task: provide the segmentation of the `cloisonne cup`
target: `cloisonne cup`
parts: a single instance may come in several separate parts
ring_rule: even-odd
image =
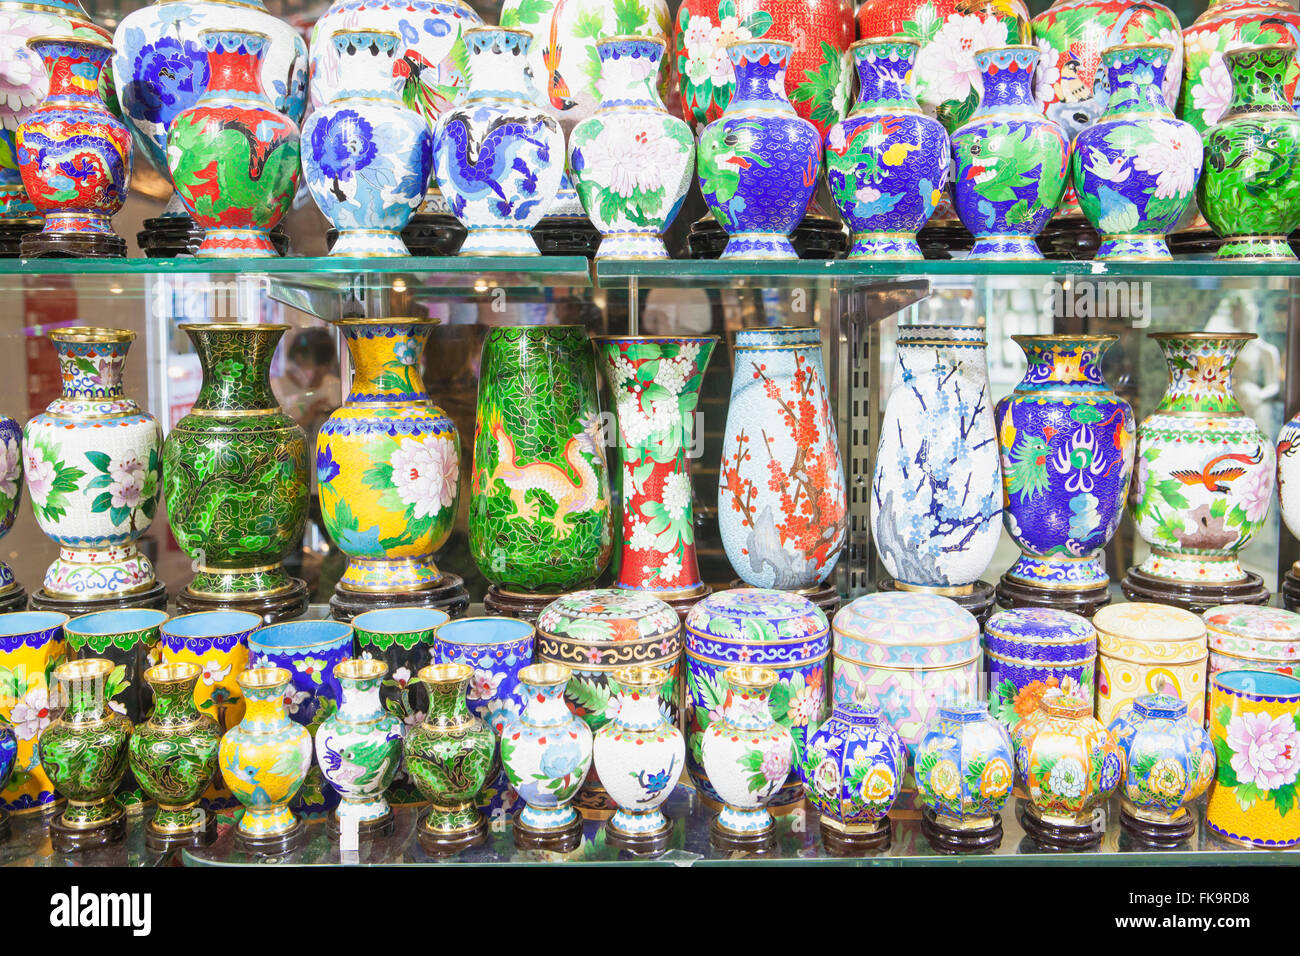
[[[64,660],[66,647],[63,629],[70,619],[65,614],[47,611],[0,613],[0,718],[12,725],[17,741],[17,750],[12,775],[0,795],[0,810],[19,813],[57,809],[63,802],[40,764],[37,749],[38,735],[52,722],[58,711],[60,695],[51,673]]]
[[[420,669],[435,661],[435,647],[438,628],[451,620],[446,612],[432,608],[411,607],[374,610],[357,615],[352,621],[357,656],[384,660],[390,670],[381,687],[381,700],[386,712],[402,720],[406,730],[419,723],[428,711],[427,691],[416,677]]]

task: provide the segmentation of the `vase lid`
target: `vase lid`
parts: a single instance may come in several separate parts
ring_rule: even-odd
[[[629,590],[611,588],[579,591],[561,596],[544,608],[538,618],[536,627],[539,634],[554,638],[580,639],[593,642],[641,641],[675,636],[680,630],[680,618],[672,607],[651,595]]]
[[[988,653],[1016,662],[1050,663],[1058,665],[1090,662],[1097,652],[1097,635],[1093,626],[1084,618],[1071,612],[1045,608],[1021,608],[997,612],[986,622],[983,643]]]
[[[796,593],[772,589],[743,587],[716,592],[696,604],[687,616],[686,625],[689,640],[699,637],[733,642],[760,643],[802,642],[820,635],[829,640],[829,624],[823,612],[808,599]]]
[[[1152,694],[1137,698],[1133,703],[1134,710],[1145,717],[1176,719],[1185,718],[1189,710],[1186,702],[1179,698],[1163,694]]]
[[[927,593],[899,591],[880,592],[859,597],[836,613],[833,625],[834,649],[837,657],[858,663],[894,668],[927,667],[946,667],[969,663],[980,657],[980,629],[975,617],[948,598]]]
[[[1246,638],[1255,641],[1295,645],[1296,650],[1300,650],[1300,614],[1278,608],[1252,605],[1221,605],[1205,611],[1202,616],[1208,630],[1210,642],[1214,644],[1216,637],[1224,635]]]
[[[1098,633],[1099,651],[1138,662],[1181,663],[1201,658],[1207,653],[1207,635],[1205,623],[1196,615],[1180,608],[1146,602],[1134,602],[1106,606],[1095,614],[1092,622]]]

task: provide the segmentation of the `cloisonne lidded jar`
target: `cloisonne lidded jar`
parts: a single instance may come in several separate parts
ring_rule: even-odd
[[[37,600],[54,605],[78,605],[85,610],[96,610],[95,602],[108,602],[111,607],[138,606],[162,607],[166,602],[166,587],[156,580],[152,563],[138,550],[136,542],[149,531],[161,496],[163,434],[156,419],[125,394],[122,381],[126,355],[136,333],[119,329],[68,327],[47,334],[57,350],[63,393],[25,426],[23,442],[24,472],[32,507],[41,530],[60,544],[59,556],[49,568]]]
[[[1250,605],[1222,605],[1208,610],[1201,616],[1206,625],[1209,651],[1209,675],[1225,670],[1244,670],[1273,671],[1291,676],[1300,675],[1300,614],[1278,608]]]
[[[707,801],[720,802],[720,793],[710,780],[702,759],[703,741],[712,723],[718,719],[728,699],[727,669],[747,665],[771,669],[777,679],[769,694],[772,718],[792,735],[794,766],[804,763],[808,734],[821,722],[826,712],[830,628],[824,613],[808,599],[796,593],[756,588],[735,588],[710,595],[693,608],[686,619],[687,765],[697,789]],[[797,776],[783,781],[770,796],[772,806],[783,809],[797,803],[804,794]]]
[[[984,629],[983,648],[989,677],[988,690],[989,711],[1008,729],[1036,709],[1044,695],[1057,690],[1093,702],[1095,695],[1097,652],[1097,633],[1085,618],[1067,611],[1033,607],[1001,611],[991,616]]]
[[[1099,611],[1092,621],[1098,635],[1098,675],[1096,715],[1107,724],[1133,704],[1133,700],[1148,694],[1161,694],[1179,698],[1186,702],[1192,721],[1200,722],[1204,720],[1208,648],[1206,625],[1197,615],[1177,607],[1150,603],[1134,602],[1112,605]]]
[[[984,703],[968,699],[940,703],[916,751],[914,775],[919,797],[924,803],[922,830],[936,848],[949,852],[992,850],[1000,845],[1003,833],[1000,812],[1011,793],[1014,771],[1014,748],[1007,729],[992,716]]]

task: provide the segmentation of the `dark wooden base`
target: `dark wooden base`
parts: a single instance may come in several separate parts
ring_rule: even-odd
[[[892,843],[892,823],[887,817],[878,829],[872,832],[849,832],[828,825],[824,819],[820,823],[820,833],[823,846],[828,855],[838,857],[860,856],[867,853],[888,850]]]
[[[359,838],[390,836],[395,831],[395,816],[391,808],[386,816],[371,821],[359,822],[357,830]],[[326,827],[331,837],[336,839],[341,836],[342,829],[336,808],[327,818]]]
[[[401,232],[402,239],[412,256],[429,257],[446,257],[455,256],[467,237],[466,227],[450,214],[416,214]],[[338,238],[338,230],[332,228],[326,231],[327,249],[331,251]]]
[[[248,597],[214,598],[204,595],[191,594],[186,588],[177,596],[176,603],[178,613],[235,610],[246,611],[260,615],[266,624],[295,619],[305,613],[309,604],[309,593],[303,580],[293,578],[294,586],[282,594],[260,597]]]
[[[0,808],[0,841],[7,839],[11,831],[11,825],[8,811]]]
[[[42,220],[38,219],[34,221],[13,221],[0,224],[0,258],[18,258],[21,254],[21,241],[25,236],[40,232],[44,226]]]
[[[790,235],[790,240],[799,258],[810,260],[827,260],[843,258],[847,254],[850,243],[848,236],[839,222],[828,216],[812,214],[806,217]],[[716,259],[720,257],[728,241],[727,233],[710,214],[692,224],[687,241],[689,256],[694,259]]]
[[[137,244],[147,257],[177,258],[195,256],[206,231],[188,215],[156,217],[145,220],[136,238]],[[285,226],[281,223],[270,231],[269,238],[281,256],[287,255],[289,239]]]
[[[145,843],[149,849],[162,852],[178,848],[190,847],[197,848],[211,845],[217,837],[217,814],[205,811],[203,824],[199,828],[185,831],[171,831],[156,829],[152,821],[145,826]]]
[[[1067,611],[1090,619],[1098,610],[1112,602],[1109,586],[1101,585],[1093,588],[1072,590],[1037,587],[1004,575],[997,586],[996,593],[998,604],[1006,609],[1025,608],[1043,608]]]
[[[1217,253],[1224,240],[1217,236],[1208,228],[1189,229],[1171,234],[1166,237],[1166,242],[1172,255],[1177,256],[1200,255],[1213,255]]]
[[[946,594],[940,595],[948,598],[974,615],[982,628],[993,612],[996,601],[996,595],[993,586],[986,581],[976,581],[970,593],[951,595]],[[902,591],[893,580],[887,578],[882,580],[878,587],[878,591]],[[914,593],[934,593],[936,592],[918,591]]]
[[[486,614],[520,619],[534,624],[542,610],[562,595],[558,594],[532,594],[502,590],[495,585],[490,585],[483,600]]]
[[[1151,602],[1179,607],[1199,615],[1213,607],[1225,604],[1266,605],[1271,595],[1259,575],[1247,571],[1247,579],[1237,584],[1194,585],[1170,581],[1146,573],[1137,568],[1132,568],[1121,582],[1121,589],[1128,600]]]
[[[772,852],[775,847],[775,825],[764,830],[750,834],[740,834],[721,826],[719,819],[715,817],[710,825],[710,842],[713,847],[726,853],[743,852],[758,855]]]
[[[690,611],[697,603],[710,595],[713,591],[712,587],[705,584],[700,592],[686,596],[674,598],[663,598],[661,599],[675,610],[684,625],[686,618]],[[654,592],[646,591],[651,596],[656,596]]]
[[[951,253],[969,251],[974,245],[974,236],[958,221],[940,223],[932,222],[921,229],[917,236],[917,241],[925,258],[940,260],[955,258]]]
[[[1133,839],[1135,843],[1144,848],[1159,849],[1174,849],[1188,842],[1196,833],[1196,817],[1191,813],[1185,811],[1182,819],[1168,824],[1143,820],[1130,813],[1127,807],[1121,806],[1120,819],[1124,829]]]
[[[961,829],[949,827],[941,824],[933,810],[926,808],[922,813],[921,829],[935,850],[941,853],[954,854],[989,852],[999,847],[1003,837],[1003,829],[999,813],[993,815],[993,824],[987,827],[974,829]]]
[[[236,825],[234,836],[235,845],[241,850],[247,853],[260,856],[277,856],[289,853],[301,847],[307,840],[307,824],[300,818],[296,818],[293,826],[282,834],[271,836],[254,836],[243,833]]]
[[[823,611],[829,620],[838,610],[842,602],[841,596],[833,583],[826,583],[817,587],[805,589],[799,589],[795,592],[806,598]],[[751,587],[740,579],[735,579],[729,584],[731,589]]]
[[[157,581],[154,586],[144,591],[115,598],[83,599],[70,599],[48,594],[43,588],[31,594],[28,604],[32,610],[62,612],[72,617],[100,611],[133,608],[145,608],[165,610],[167,606],[167,593],[165,585]]]
[[[1300,577],[1293,569],[1288,571],[1284,577],[1281,593],[1284,606],[1287,610],[1294,611],[1300,610]]]
[[[120,236],[110,233],[42,232],[22,236],[20,248],[22,258],[121,258],[127,255],[126,243]]]
[[[607,845],[639,855],[653,855],[666,851],[670,845],[673,831],[673,821],[669,819],[666,826],[658,831],[642,834],[629,834],[615,828],[608,822],[605,826],[605,837]]]
[[[1083,216],[1060,217],[1051,221],[1036,240],[1039,248],[1046,258],[1054,260],[1092,260],[1100,247],[1100,237]]]
[[[551,830],[538,830],[527,826],[520,821],[521,810],[514,813],[512,829],[516,848],[545,850],[562,853],[572,852],[582,843],[584,818],[579,814],[572,823],[565,827]]]
[[[544,217],[530,233],[543,255],[595,257],[601,238],[599,230],[586,218],[560,217]]]
[[[28,608],[29,597],[25,589],[20,584],[0,598],[0,613],[25,610]]]
[[[49,825],[49,833],[53,849],[59,853],[77,852],[122,841],[125,836],[126,813],[119,813],[115,818],[101,826],[90,828],[76,828],[65,825],[61,814],[51,819]]]
[[[419,844],[428,854],[436,856],[450,856],[487,842],[487,827],[485,819],[480,814],[477,823],[472,829],[453,834],[439,832],[427,826],[427,814],[421,818],[417,831],[417,837]]]
[[[1035,813],[1032,808],[1027,807],[1021,821],[1027,834],[1040,849],[1059,851],[1074,851],[1092,849],[1100,844],[1103,836],[1103,830],[1100,826],[1089,824],[1065,825],[1052,823],[1044,820]]]
[[[453,618],[461,617],[469,607],[470,597],[460,576],[444,572],[442,584],[438,587],[416,591],[396,592],[356,592],[337,587],[329,603],[332,618],[337,621],[349,622],[362,613],[373,610],[416,607],[440,609]]]

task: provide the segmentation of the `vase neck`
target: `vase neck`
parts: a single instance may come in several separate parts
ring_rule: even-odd
[[[975,55],[975,64],[983,79],[983,90],[979,106],[971,119],[987,115],[1014,112],[1029,109],[1041,114],[1034,97],[1033,78],[1041,53],[1035,48],[1016,46],[981,51]]]
[[[561,681],[556,683],[539,685],[521,683],[526,702],[524,720],[530,727],[551,727],[565,725],[573,718],[563,695],[568,681]]]
[[[112,53],[112,49],[100,43],[86,42],[68,39],[50,39],[35,43],[32,48],[41,59],[49,76],[48,94],[44,102],[48,105],[78,105],[104,107],[99,92],[99,81],[102,68]]]
[[[724,708],[726,722],[737,729],[759,731],[772,727],[775,723],[771,713],[770,704],[771,686],[758,688],[748,685],[734,684],[729,687]]]
[[[1081,336],[1077,337],[1055,336],[1016,336],[1015,339],[1025,353],[1028,365],[1025,375],[1017,387],[1018,392],[1067,388],[1072,391],[1110,391],[1103,377],[1100,364],[1103,355],[1116,340],[1114,336]]]
[[[505,101],[537,105],[542,100],[527,66],[533,37],[528,33],[514,30],[477,28],[464,33],[469,60],[469,85],[463,96],[465,101]]]
[[[1236,360],[1252,335],[1218,337],[1211,335],[1192,337],[1163,337],[1158,340],[1169,367],[1169,384],[1155,413],[1242,414],[1242,409],[1233,392],[1232,375]]]
[[[105,696],[106,683],[103,676],[60,678],[59,682],[63,702],[67,705],[62,718],[68,724],[91,723],[101,720],[108,713],[108,705]]]
[[[659,688],[646,685],[633,688],[624,688],[619,695],[619,708],[615,721],[618,726],[627,730],[651,730],[660,726],[664,721],[659,708]]]
[[[285,725],[289,722],[284,695],[291,690],[291,682],[285,681],[268,687],[244,688],[246,709],[240,725],[250,732],[266,732]]]
[[[165,727],[185,725],[191,723],[200,716],[194,702],[194,690],[200,677],[196,676],[186,678],[148,681],[154,696],[154,707],[151,720],[154,725]]]
[[[55,339],[55,347],[59,362],[62,381],[62,399],[71,402],[121,400],[124,394],[122,381],[125,361],[133,336],[128,334],[119,340],[86,342]]]
[[[429,697],[429,709],[425,722],[434,727],[445,728],[463,727],[470,722],[471,717],[466,698],[466,694],[469,681],[469,677],[461,679],[451,679],[424,681]]]
[[[601,78],[599,82],[601,108],[638,107],[657,110],[665,108],[658,87],[658,76],[665,45],[657,39],[625,37],[603,41],[596,45],[601,64]]]
[[[244,31],[230,30],[204,33],[202,38],[206,48],[209,68],[209,85],[200,97],[199,103],[211,100],[244,99],[266,100],[261,80],[261,67],[270,41],[265,35]]]
[[[197,352],[203,373],[203,383],[193,407],[195,413],[210,413],[262,411],[277,411],[279,407],[270,385],[270,366],[277,346],[287,326],[272,325],[210,326],[197,323],[183,325]]]
[[[1226,58],[1232,78],[1232,102],[1221,122],[1243,113],[1273,112],[1288,115],[1295,112],[1285,91],[1285,79],[1296,57],[1296,50],[1292,47],[1272,46],[1259,49],[1245,49],[1227,53]]]
[[[1102,54],[1101,67],[1106,70],[1110,91],[1110,97],[1103,118],[1113,118],[1132,113],[1145,113],[1173,117],[1162,91],[1172,52],[1170,48],[1156,45],[1113,46]]]
[[[920,112],[919,106],[908,80],[911,75],[919,47],[914,41],[882,40],[857,44],[853,49],[860,89],[853,113],[869,110],[886,109],[903,112]]]
[[[340,678],[342,700],[337,714],[341,720],[359,722],[373,721],[383,716],[384,712],[382,706],[380,692],[382,677],[377,676],[369,678]]]
[[[399,35],[385,31],[355,30],[333,34],[330,40],[339,56],[340,85],[333,97],[334,102],[351,98],[387,101],[402,105],[397,91],[401,80],[394,75],[394,68],[401,51],[402,41]]]
[[[342,329],[354,366],[354,374],[347,400],[349,404],[381,404],[422,402],[429,399],[421,374],[421,361],[431,329],[431,324],[409,323],[368,323],[344,324]]]
[[[727,112],[756,109],[771,113],[779,113],[797,116],[786,92],[785,85],[791,50],[790,44],[756,41],[730,46],[727,51],[735,72],[736,84]]]

